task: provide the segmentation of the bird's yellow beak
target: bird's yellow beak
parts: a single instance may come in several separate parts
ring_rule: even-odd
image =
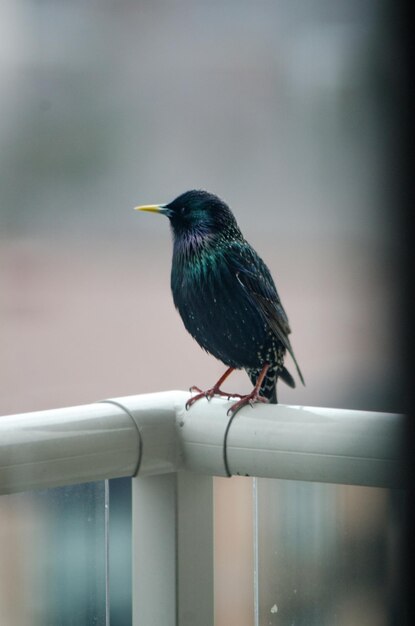
[[[162,212],[162,205],[142,205],[134,208],[134,210],[144,211],[151,212],[159,213]]]

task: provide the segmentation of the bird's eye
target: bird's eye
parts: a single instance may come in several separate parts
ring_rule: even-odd
[[[183,206],[180,209],[180,214],[181,216],[185,216],[187,213],[187,207]]]

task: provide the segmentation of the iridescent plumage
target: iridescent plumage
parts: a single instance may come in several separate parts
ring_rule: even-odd
[[[300,379],[304,383],[302,375],[294,356],[289,339],[290,327],[268,267],[244,238],[229,207],[219,197],[204,191],[192,190],[183,194],[168,204],[142,208],[146,210],[157,210],[169,218],[173,235],[173,254],[171,276],[171,286],[174,302],[188,331],[205,350],[233,369],[245,369],[254,385],[258,382],[257,392],[244,397],[234,406],[233,414],[248,402],[262,401],[277,402],[276,384],[279,377],[291,386],[295,386],[294,380],[284,365],[284,357],[287,350],[293,359]],[[216,386],[206,393],[202,392],[190,401],[189,405],[204,395],[208,396],[221,392]],[[263,381],[258,380],[261,374]]]

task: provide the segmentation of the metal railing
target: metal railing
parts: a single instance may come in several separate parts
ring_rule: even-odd
[[[110,399],[81,406],[0,417],[0,494],[128,476],[133,477],[133,622],[135,626],[153,623],[184,626],[196,623],[201,626],[213,624],[213,502],[212,477],[237,475],[403,489],[405,483],[403,455],[404,417],[395,414],[277,405],[257,405],[243,410],[233,419],[226,414],[229,403],[221,399],[197,403],[187,412],[184,407],[188,394],[177,391]]]

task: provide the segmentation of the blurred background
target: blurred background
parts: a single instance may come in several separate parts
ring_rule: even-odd
[[[399,317],[399,264],[401,240],[396,211],[396,175],[399,165],[396,120],[399,116],[396,94],[401,79],[400,54],[391,2],[375,0],[217,1],[188,0],[3,0],[0,5],[0,381],[0,414],[93,402],[98,399],[169,389],[210,386],[221,374],[224,366],[202,351],[186,332],[172,302],[169,284],[171,245],[167,220],[131,210],[138,204],[167,202],[188,188],[204,188],[221,196],[232,208],[242,230],[270,267],[291,323],[293,346],[306,380],[306,387],[278,387],[282,403],[388,411],[402,411]],[[382,626],[394,623],[397,609],[394,592],[399,585],[400,495],[381,490],[275,482],[261,502],[265,539],[293,549],[276,556],[267,579],[271,603],[261,624]],[[251,520],[252,492],[250,480],[216,480],[217,624],[252,624],[252,522],[241,523],[241,510]],[[31,589],[26,554],[18,556],[9,546],[36,532],[40,509],[11,496],[0,502],[0,576],[4,582],[13,566],[14,578]],[[24,623],[0,591],[2,624]],[[271,601],[276,588],[287,593],[286,584],[297,590],[287,603]],[[249,379],[241,372],[232,379],[233,391],[249,390]],[[312,585],[294,586],[305,558]],[[17,534],[15,522],[23,509],[26,521]],[[112,624],[128,624],[128,617],[114,618]],[[327,595],[328,579],[337,590]],[[333,597],[340,608],[334,620]]]

